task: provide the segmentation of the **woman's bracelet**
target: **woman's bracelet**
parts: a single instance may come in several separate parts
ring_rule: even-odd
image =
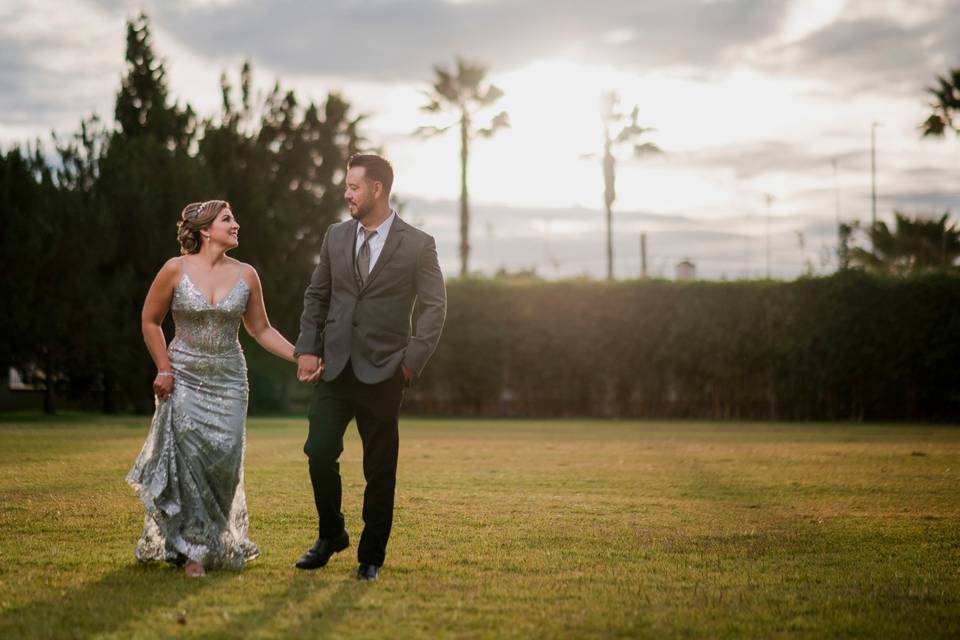
[[[173,377],[173,374],[174,375],[172,371],[159,371],[157,374],[158,377]]]

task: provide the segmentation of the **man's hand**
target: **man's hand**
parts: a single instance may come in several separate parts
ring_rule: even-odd
[[[297,357],[298,372],[297,373],[298,381],[305,383],[310,383],[315,382],[321,378],[324,369],[324,365],[322,359],[315,355],[309,354],[302,354]]]
[[[414,374],[413,370],[401,362],[401,369],[405,379],[405,383],[409,384],[413,378]]]

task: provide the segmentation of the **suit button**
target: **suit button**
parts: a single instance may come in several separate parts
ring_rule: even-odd
[[[353,323],[353,327],[357,327],[359,326],[358,322],[354,321]]]

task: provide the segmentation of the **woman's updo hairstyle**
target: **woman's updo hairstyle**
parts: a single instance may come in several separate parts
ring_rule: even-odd
[[[181,254],[185,255],[199,253],[202,243],[201,230],[208,228],[223,209],[230,206],[228,202],[220,200],[209,200],[209,201],[190,203],[182,210],[177,227],[178,231],[177,238],[181,248]]]

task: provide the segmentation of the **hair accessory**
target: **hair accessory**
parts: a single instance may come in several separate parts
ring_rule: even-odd
[[[201,202],[192,212],[188,212],[187,219],[196,219],[200,217],[203,211],[207,204],[207,202]]]

